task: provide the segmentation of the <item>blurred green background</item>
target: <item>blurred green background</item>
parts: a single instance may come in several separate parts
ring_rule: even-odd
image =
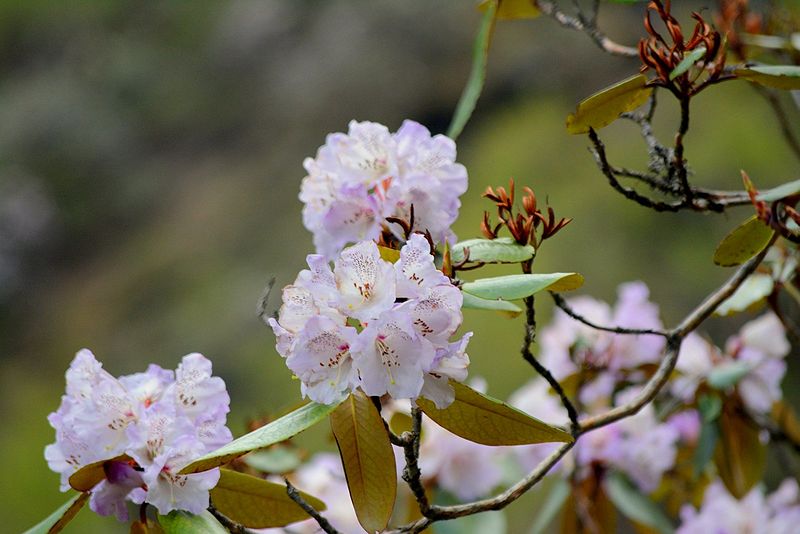
[[[30,527],[66,499],[43,459],[43,447],[55,438],[45,416],[59,405],[66,367],[79,348],[90,347],[113,375],[142,371],[149,361],[173,369],[182,355],[197,350],[210,358],[232,393],[231,427],[240,435],[248,418],[274,413],[298,401],[300,389],[276,353],[272,333],[256,318],[256,304],[267,280],[275,276],[278,289],[292,280],[311,250],[311,236],[302,228],[297,197],[304,157],[313,155],[328,132],[345,130],[350,119],[379,121],[395,130],[406,117],[420,121],[437,133],[444,132],[470,68],[471,42],[480,17],[471,1],[375,1],[85,2],[73,5],[35,0],[0,2],[0,417],[0,450],[5,476],[0,511],[5,533]],[[720,215],[654,214],[627,201],[607,187],[588,153],[586,138],[568,136],[563,121],[579,99],[638,70],[636,60],[606,57],[585,37],[543,19],[500,23],[492,50],[486,90],[459,143],[459,159],[469,170],[470,186],[456,231],[461,238],[476,236],[485,202],[479,198],[484,188],[514,178],[575,222],[544,247],[536,262],[537,270],[580,271],[587,279],[582,292],[613,301],[617,284],[637,278],[647,282],[669,325],[730,274],[710,261],[717,240],[748,214],[746,209]],[[717,86],[697,99],[687,142],[695,183],[708,187],[739,188],[742,167],[761,188],[797,178],[797,164],[783,144],[768,107],[745,82]],[[469,311],[464,326],[477,332],[470,346],[471,374],[487,377],[491,394],[503,397],[533,375],[518,355],[522,322]],[[644,168],[648,157],[633,125],[617,123],[602,133],[613,161]],[[641,7],[607,6],[600,22],[616,40],[634,45],[641,35]],[[125,532],[115,521],[82,513],[68,532]],[[664,97],[655,125],[666,142],[676,127],[675,105]],[[331,448],[326,428],[317,428],[300,438],[313,449]],[[733,328],[730,322],[712,321],[707,326],[721,344]],[[539,298],[540,321],[548,317],[551,303]],[[694,2],[679,2],[681,20],[686,20]],[[268,308],[280,305],[274,294]],[[796,108],[790,120],[800,124]]]

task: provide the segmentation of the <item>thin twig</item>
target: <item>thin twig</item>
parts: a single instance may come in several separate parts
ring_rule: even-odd
[[[762,97],[764,97],[772,109],[777,120],[784,138],[786,142],[796,157],[800,159],[800,141],[792,128],[792,123],[789,121],[786,110],[784,108],[776,91],[768,89],[757,84],[751,84]]]
[[[213,515],[222,526],[232,534],[255,534],[255,532],[232,520],[217,510],[213,505],[208,506],[208,511]]]
[[[584,33],[591,38],[596,45],[609,54],[626,57],[638,57],[638,49],[617,43],[609,38],[596,27],[596,11],[589,17],[581,16],[580,18],[566,14],[558,8],[554,2],[543,0],[536,0],[536,7],[544,14],[552,18],[562,26],[571,29]]]
[[[284,480],[286,487],[287,495],[306,512],[309,516],[313,518],[324,532],[328,534],[340,534],[340,532],[333,527],[327,519],[326,519],[302,497],[299,492],[291,483],[288,479],[284,478]]]
[[[407,440],[403,445],[405,460],[406,464],[402,474],[403,480],[407,483],[413,494],[418,504],[421,513],[426,517],[430,511],[430,504],[423,484],[421,480],[421,471],[418,464],[421,430],[422,411],[417,407],[412,405],[411,417],[412,419],[412,429],[410,433],[411,439]]]
[[[732,277],[705,299],[695,308],[674,328],[668,332],[666,353],[658,368],[636,397],[629,402],[600,415],[588,418],[581,422],[574,441],[561,445],[523,478],[503,492],[492,498],[451,506],[426,505],[425,517],[400,528],[394,532],[420,532],[436,521],[456,518],[492,510],[500,510],[516,500],[541,480],[574,445],[582,435],[637,413],[654,398],[667,382],[676,364],[682,340],[714,312],[716,308],[736,291],[742,283],[760,264],[767,252],[769,245],[764,250],[740,267]]]
[[[575,432],[578,428],[578,412],[574,405],[566,394],[563,388],[548,369],[538,361],[532,353],[530,349],[535,337],[535,331],[536,327],[535,320],[534,301],[533,297],[526,297],[524,300],[526,312],[525,334],[521,350],[522,357],[536,370],[538,374],[544,378],[559,397],[569,417],[571,431]]]
[[[557,306],[570,317],[594,329],[618,334],[629,335],[656,335],[664,337],[670,337],[669,332],[661,330],[649,329],[629,328],[618,326],[606,326],[600,325],[586,318],[574,311],[560,294],[551,292],[551,296]]]

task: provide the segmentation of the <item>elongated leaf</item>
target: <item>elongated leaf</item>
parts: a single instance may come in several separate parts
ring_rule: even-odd
[[[715,310],[714,314],[718,316],[725,316],[744,311],[752,311],[761,305],[772,292],[774,287],[774,283],[772,277],[765,274],[757,273],[748,277],[731,296],[727,299]]]
[[[610,500],[623,515],[636,522],[651,528],[662,534],[673,534],[674,529],[670,521],[664,513],[651,499],[644,495],[623,476],[616,472],[610,472],[606,479],[606,492]]]
[[[705,471],[706,467],[713,457],[719,437],[719,430],[715,419],[710,421],[702,420],[697,446],[692,459],[692,463],[695,476],[699,476]]]
[[[201,514],[195,515],[184,511],[176,510],[166,515],[162,515],[158,516],[158,521],[166,534],[228,534],[228,532],[209,511],[205,511]]]
[[[79,493],[56,510],[44,520],[28,530],[23,534],[54,534],[60,532],[77,514],[81,510],[88,500],[90,493]]]
[[[383,421],[374,404],[362,391],[355,391],[330,415],[331,425],[343,463],[349,491],[359,522],[367,532],[382,531],[387,525],[392,513],[396,498],[397,482],[394,454]]]
[[[531,245],[520,245],[509,237],[501,237],[493,240],[485,239],[472,239],[457,243],[451,248],[451,257],[453,262],[458,263],[464,261],[467,248],[469,251],[469,261],[473,262],[496,263],[519,263],[531,259],[536,252]]]
[[[571,488],[565,480],[558,478],[553,486],[547,494],[546,499],[536,515],[529,534],[541,534],[553,531],[550,527],[558,514],[564,506],[570,494]]]
[[[761,200],[767,202],[771,202],[791,196],[800,193],[800,180],[795,180],[761,192],[756,196],[757,200]]]
[[[623,113],[631,111],[644,103],[649,97],[652,92],[652,88],[646,87],[647,79],[644,74],[638,74],[602,90],[579,103],[576,112],[567,117],[567,129],[569,133],[574,134],[588,133],[589,128],[599,129],[612,123]]]
[[[336,404],[330,405],[317,404],[312,402],[256,430],[245,435],[222,447],[205,455],[191,463],[182,470],[180,474],[189,474],[208,470],[226,463],[249,452],[286,440],[319,422],[332,412],[336,408]]]
[[[743,498],[762,478],[766,463],[766,449],[759,439],[759,429],[756,424],[745,417],[740,410],[728,403],[724,408],[719,420],[720,437],[714,452],[714,461],[719,475],[729,492],[738,499]]]
[[[707,49],[703,46],[699,46],[686,55],[670,74],[668,79],[673,80],[686,72],[700,59],[706,54]]]
[[[462,291],[483,299],[493,300],[497,299],[514,300],[523,298],[544,290],[557,291],[566,291],[576,289],[583,284],[583,277],[576,273],[550,273],[546,274],[522,274],[480,279],[472,282],[463,283]]]
[[[254,451],[245,456],[243,460],[248,466],[264,473],[277,474],[284,474],[294,470],[303,462],[297,452],[286,447],[279,447],[265,450]]]
[[[221,476],[218,485],[210,491],[212,503],[221,513],[238,523],[250,528],[268,528],[279,527],[309,518],[306,512],[286,494],[286,486],[245,474],[226,469],[220,469]],[[324,503],[309,494],[301,493],[302,497],[314,508],[320,511],[325,509]]]
[[[513,318],[519,315],[523,310],[516,305],[507,301],[496,299],[483,299],[466,292],[462,292],[463,299],[462,308],[467,309],[472,309],[489,310],[501,312]]]
[[[69,481],[70,486],[74,489],[82,492],[89,491],[94,488],[97,484],[106,478],[105,469],[106,463],[115,461],[124,462],[131,460],[129,456],[125,455],[121,455],[114,458],[98,461],[84,466],[70,476]]]
[[[470,75],[459,100],[447,133],[448,137],[454,140],[458,137],[469,120],[475,108],[486,78],[486,69],[491,41],[496,20],[497,1],[490,1],[482,18],[480,27],[473,46],[473,61]]]
[[[569,433],[541,421],[498,400],[476,391],[461,383],[451,380],[450,384],[455,389],[455,400],[449,407],[439,410],[431,400],[417,398],[417,404],[424,413],[438,424],[456,435],[473,442],[491,446],[528,444],[554,442],[570,442],[574,440]]]
[[[707,381],[710,386],[718,390],[725,390],[735,385],[746,375],[752,370],[751,364],[743,361],[732,361],[720,365],[711,370],[708,376]]]
[[[757,83],[761,85],[787,90],[800,89],[800,66],[788,65],[761,65],[735,69],[734,72],[738,78],[743,79]]]
[[[769,243],[773,235],[774,231],[754,215],[748,219],[729,233],[717,247],[713,259],[716,264],[725,267],[734,266],[745,262],[763,250]]]
[[[533,0],[484,0],[478,5],[478,9],[483,12],[489,9],[490,4],[499,3],[496,16],[497,20],[534,19],[541,15]]]

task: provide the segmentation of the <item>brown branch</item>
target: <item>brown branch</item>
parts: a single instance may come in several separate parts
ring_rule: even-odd
[[[418,504],[421,513],[426,517],[430,512],[430,504],[423,484],[421,480],[421,472],[418,463],[421,434],[421,428],[422,412],[418,407],[412,406],[411,416],[412,418],[412,430],[403,434],[405,439],[403,446],[406,464],[402,474],[403,480],[407,483],[413,494]]]
[[[208,511],[213,515],[222,526],[232,534],[255,534],[255,531],[251,530],[240,524],[232,520],[217,510],[213,505],[208,506]]]
[[[324,518],[321,514],[306,501],[295,487],[291,483],[287,478],[283,478],[286,486],[287,495],[297,504],[312,518],[316,521],[322,531],[328,534],[342,534],[332,526],[328,520]]]
[[[597,16],[596,10],[588,17],[584,16],[580,10],[578,17],[569,15],[560,10],[555,3],[547,0],[535,0],[536,7],[544,14],[550,17],[562,26],[571,29],[584,33],[591,38],[596,45],[609,54],[626,57],[638,57],[639,53],[637,48],[627,46],[617,43],[609,38],[595,26]]]
[[[769,246],[740,267],[734,275],[690,312],[677,326],[668,332],[666,353],[657,370],[634,399],[605,413],[585,419],[575,433],[575,441],[561,445],[523,478],[503,492],[494,497],[468,503],[450,506],[428,505],[425,500],[426,516],[400,528],[394,532],[420,532],[436,521],[456,518],[492,510],[500,510],[516,500],[541,480],[574,445],[582,435],[637,413],[654,398],[667,382],[676,364],[682,340],[712,314],[717,307],[735,292],[742,283],[760,264],[767,252]]]
[[[594,329],[624,335],[656,335],[669,338],[669,332],[652,329],[647,329],[629,328],[618,326],[606,326],[600,325],[582,316],[573,310],[562,296],[558,293],[550,292],[556,306],[570,317]]]

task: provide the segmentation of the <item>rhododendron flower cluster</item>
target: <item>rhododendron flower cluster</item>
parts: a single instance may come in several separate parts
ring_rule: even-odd
[[[699,384],[710,376],[712,372],[726,368],[731,372],[737,372],[743,375],[736,386],[739,394],[748,410],[755,414],[764,414],[769,412],[774,402],[782,398],[780,384],[786,371],[785,357],[791,348],[779,318],[772,313],[767,313],[756,319],[745,324],[737,335],[729,338],[723,351],[696,334],[690,334],[683,343],[679,359],[676,366],[681,375],[672,382],[671,392],[678,397],[687,400],[693,397]]]
[[[663,337],[654,335],[622,335],[597,330],[575,320],[559,309],[551,325],[543,328],[540,335],[542,362],[560,382],[580,370],[588,371],[587,378],[580,392],[580,402],[588,406],[605,403],[618,383],[632,370],[644,364],[657,363],[662,356],[665,342]],[[613,309],[605,303],[589,297],[580,297],[568,300],[570,307],[580,315],[600,325],[613,325],[630,328],[659,330],[663,328],[657,306],[648,300],[649,292],[645,284],[637,281],[620,285],[618,292],[618,301]]]
[[[364,241],[344,250],[335,261],[333,270],[322,255],[309,255],[307,259],[310,270],[301,271],[293,284],[283,289],[283,301],[278,318],[268,320],[277,337],[277,350],[286,360],[286,364],[300,380],[303,394],[316,402],[331,404],[358,387],[371,397],[388,394],[395,398],[415,398],[422,395],[444,408],[452,401],[454,395],[447,379],[465,380],[469,361],[465,349],[471,333],[452,343],[450,338],[461,324],[462,294],[443,273],[436,269],[428,240],[420,234],[413,234],[400,251],[396,264],[383,260],[375,242]]]
[[[77,353],[66,374],[66,392],[57,411],[49,415],[48,420],[56,431],[56,442],[46,447],[45,456],[50,468],[61,474],[61,490],[69,490],[69,477],[82,467],[98,461],[118,459],[105,464],[106,478],[91,491],[90,508],[101,515],[115,514],[120,521],[128,520],[126,501],[152,504],[163,515],[177,508],[199,514],[209,506],[209,490],[217,484],[220,475],[218,469],[190,475],[178,475],[179,471],[191,461],[231,441],[232,435],[225,423],[230,401],[223,379],[212,376],[212,363],[202,355],[195,353],[184,356],[175,372],[151,364],[145,372],[115,378],[105,371],[89,350],[83,349]]]
[[[684,505],[681,512],[682,525],[676,530],[676,534],[707,534],[711,533],[730,534],[746,534],[760,532],[772,534],[794,534],[800,525],[800,493],[796,479],[786,479],[775,492],[765,498],[764,488],[758,485],[739,501],[730,494],[722,483],[718,481],[711,484],[705,491],[701,508],[697,511],[690,505]]]
[[[460,206],[459,197],[467,190],[467,172],[463,165],[456,163],[456,146],[451,139],[442,135],[432,136],[425,127],[407,119],[396,133],[391,134],[385,126],[371,122],[350,121],[348,133],[331,133],[314,158],[307,158],[303,164],[308,174],[303,181],[299,199],[304,203],[303,223],[312,232],[317,252],[332,260],[347,243],[378,239],[386,217],[395,216],[408,220],[413,204],[415,230],[428,231],[436,242],[452,241],[455,237],[449,228],[457,217]]]

